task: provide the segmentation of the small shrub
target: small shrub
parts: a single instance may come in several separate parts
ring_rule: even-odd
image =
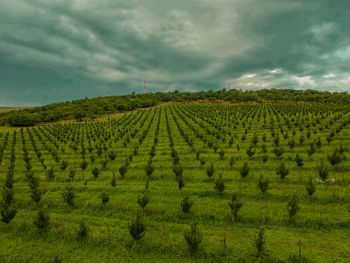
[[[264,179],[263,175],[262,174],[259,178],[258,184],[258,188],[260,189],[263,194],[268,190],[269,182],[269,180],[268,179]]]
[[[68,205],[68,206],[73,207],[74,205],[74,201],[76,196],[75,193],[75,189],[70,185],[71,186],[66,186],[63,192],[62,196],[64,200]]]
[[[102,200],[102,205],[104,206],[109,202],[110,198],[107,192],[103,192],[100,194],[101,202]]]
[[[78,225],[78,228],[75,229],[76,234],[78,239],[81,240],[85,240],[87,238],[89,231],[88,227],[84,221],[82,220],[81,220]]]
[[[219,175],[219,177],[215,182],[215,189],[216,189],[218,194],[221,195],[223,194],[225,187],[224,180],[223,182],[222,175]]]
[[[113,173],[111,181],[111,185],[112,187],[116,187],[116,180],[115,173]]]
[[[146,207],[150,200],[150,197],[148,191],[144,191],[142,195],[138,197],[138,200],[137,201],[140,207],[143,209]]]
[[[144,223],[143,222],[142,213],[139,213],[138,211],[136,218],[129,223],[128,227],[130,235],[132,236],[134,241],[134,245],[136,245],[136,242],[141,239],[144,235],[146,228]]]
[[[186,213],[188,213],[193,204],[194,203],[190,200],[189,195],[185,194],[182,199],[180,204],[183,212]]]
[[[180,176],[178,176],[177,179],[178,187],[181,192],[182,189],[185,185],[185,183],[184,183],[182,175]]]
[[[48,213],[43,209],[42,208],[38,210],[37,216],[34,221],[34,225],[41,231],[39,232],[43,232],[47,230],[50,224],[50,217]]]
[[[0,206],[1,221],[7,225],[8,224],[9,224],[11,220],[15,217],[17,213],[17,209],[15,207],[4,204],[6,203],[1,203]]]
[[[100,173],[100,170],[96,167],[92,170],[92,173],[95,179],[95,181]]]
[[[231,198],[230,202],[228,203],[231,210],[231,212],[234,217],[235,221],[239,220],[238,219],[238,213],[241,208],[242,208],[243,204],[239,199],[238,194],[239,193],[234,193]]]
[[[241,174],[242,178],[245,178],[247,175],[248,177],[249,171],[248,163],[246,161],[240,169],[240,176]]]
[[[261,227],[256,235],[256,236],[255,240],[254,245],[257,250],[259,258],[260,257],[261,257],[265,249],[265,239],[264,234],[265,236],[265,230],[262,228]]]
[[[284,179],[289,173],[289,169],[286,168],[284,163],[282,162],[278,168],[276,170],[276,174],[280,176],[281,179]]]
[[[306,186],[306,189],[309,195],[312,196],[316,189],[311,176],[310,175],[309,180]]]
[[[296,194],[293,194],[293,195],[289,201],[288,202],[287,207],[289,218],[290,218],[290,222],[292,222],[296,214],[300,208],[298,204],[298,202]]]
[[[198,224],[198,221],[194,221],[190,226],[190,230],[188,230],[184,231],[183,235],[186,242],[189,247],[192,256],[196,251],[197,251],[198,247],[202,240],[203,236],[198,230],[197,228]]]
[[[321,180],[325,181],[328,177],[329,171],[328,165],[327,165],[325,160],[322,160],[318,165],[317,167],[319,176]]]
[[[215,171],[215,169],[213,163],[209,163],[211,164],[207,167],[207,176],[210,178],[214,175]]]
[[[297,153],[295,157],[295,161],[298,167],[302,167],[304,165],[302,157]]]
[[[87,168],[88,164],[86,160],[84,159],[80,164],[80,168],[83,170],[85,170]]]
[[[61,162],[59,167],[60,167],[61,170],[65,170],[68,166],[68,162],[64,160],[61,161],[63,162]]]

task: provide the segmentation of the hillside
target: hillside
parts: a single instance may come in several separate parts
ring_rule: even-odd
[[[280,90],[274,89],[270,90],[248,91],[231,90],[227,91],[224,89],[218,91],[196,92],[192,93],[188,92],[181,93],[176,91],[167,93],[156,93],[136,94],[121,96],[100,97],[91,99],[84,99],[52,104],[44,106],[6,112],[0,114],[0,125],[23,126],[31,126],[43,122],[52,122],[65,119],[75,119],[80,120],[84,118],[93,118],[99,115],[133,110],[138,108],[142,108],[154,106],[161,102],[176,101],[200,101],[204,100],[215,101],[240,102],[262,102],[266,101],[273,102],[281,101],[298,102],[317,102],[343,104],[350,104],[350,95],[347,93],[337,93],[323,92],[312,90]]]

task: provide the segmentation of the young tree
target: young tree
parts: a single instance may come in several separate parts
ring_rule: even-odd
[[[233,215],[236,222],[237,222],[238,218],[238,213],[241,208],[242,208],[243,204],[239,199],[239,197],[238,193],[233,193],[231,199],[231,200],[228,204],[231,210],[232,215]]]
[[[218,194],[221,195],[223,194],[225,187],[224,180],[222,179],[222,175],[219,175],[219,177],[215,182],[215,186],[214,186],[217,191]]]
[[[288,202],[287,206],[288,214],[290,218],[290,222],[293,222],[293,220],[296,214],[300,209],[297,198],[296,194],[294,193],[290,200]]]
[[[214,175],[215,171],[215,169],[213,163],[209,163],[211,164],[207,167],[207,176],[210,178]]]
[[[114,171],[112,177],[111,181],[111,185],[112,187],[116,187],[116,179]]]
[[[104,206],[108,203],[110,199],[108,193],[104,191],[100,194],[101,202],[102,200],[102,205]]]
[[[128,226],[130,235],[133,237],[134,242],[134,246],[136,246],[136,242],[142,238],[144,236],[146,228],[145,224],[143,222],[142,213],[138,212],[135,219],[130,222]]]
[[[47,230],[50,224],[50,217],[49,215],[44,209],[40,208],[37,214],[37,216],[34,221],[34,225],[41,231],[39,232],[43,232]]]
[[[146,207],[150,200],[149,192],[148,191],[144,191],[142,195],[138,197],[137,201],[139,205],[142,209],[143,211],[145,207]]]
[[[306,189],[308,193],[310,196],[311,197],[315,191],[316,189],[311,176],[310,175],[308,183],[306,185]]]
[[[186,213],[188,213],[193,204],[193,201],[190,200],[189,195],[185,194],[182,199],[180,204],[183,212]]]
[[[191,255],[192,255],[197,251],[198,247],[202,240],[203,236],[198,230],[197,228],[199,221],[196,220],[192,222],[190,226],[190,230],[188,230],[184,231],[183,235],[186,242],[190,249]]]
[[[62,196],[64,200],[68,205],[68,206],[73,207],[74,205],[74,201],[76,196],[75,193],[75,189],[70,185],[71,186],[66,186],[62,194]]]
[[[245,162],[240,169],[240,176],[241,174],[242,178],[246,178],[244,177],[248,176],[249,172],[249,167],[247,162]]]
[[[94,177],[95,181],[100,173],[100,170],[96,167],[92,170],[92,173]]]
[[[265,249],[265,239],[264,234],[265,236],[265,230],[262,228],[260,228],[256,235],[256,236],[255,240],[254,245],[257,250],[259,258],[261,257]]]
[[[328,166],[325,160],[323,159],[318,165],[317,167],[319,176],[321,180],[325,181],[328,178],[329,170]]]
[[[286,168],[284,163],[282,162],[278,168],[276,170],[276,174],[280,176],[281,179],[284,179],[289,173],[289,169]]]
[[[268,179],[264,179],[263,175],[262,174],[259,178],[258,184],[258,188],[260,189],[263,194],[268,190],[269,182],[269,180]]]
[[[78,228],[75,229],[76,234],[78,239],[81,240],[85,240],[87,238],[89,231],[89,229],[86,223],[82,220],[81,220],[78,225]]]

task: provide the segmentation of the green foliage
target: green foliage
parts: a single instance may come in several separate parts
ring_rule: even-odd
[[[256,235],[254,245],[257,251],[259,257],[261,257],[265,249],[265,230],[262,228],[260,228]]]
[[[238,219],[238,213],[241,208],[242,208],[243,204],[239,199],[239,197],[238,193],[233,193],[230,202],[228,204],[231,210],[232,215],[234,216],[234,220],[237,221]]]
[[[209,166],[208,165],[206,172],[207,170],[207,176],[210,178],[214,175],[215,171],[215,169],[213,163],[210,163]]]
[[[100,173],[100,170],[96,167],[92,170],[92,173],[94,177],[95,181]]]
[[[102,201],[102,205],[104,206],[109,202],[110,198],[107,192],[103,191],[100,195],[101,201]]]
[[[311,175],[309,178],[309,181],[307,182],[306,189],[309,195],[312,196],[313,194],[316,190],[316,188],[314,184]]]
[[[289,168],[288,170],[285,166],[285,163],[283,162],[281,162],[279,167],[276,170],[276,174],[280,176],[281,179],[284,179],[289,173]]]
[[[180,204],[183,212],[185,213],[189,213],[190,210],[193,204],[193,201],[191,201],[189,195],[187,194],[185,194],[182,199]]]
[[[242,178],[244,178],[248,176],[249,172],[249,167],[247,162],[244,162],[241,168],[240,169],[240,174]]]
[[[325,181],[328,177],[329,172],[329,168],[325,160],[324,159],[320,162],[319,163],[317,167],[319,176],[321,180]]]
[[[34,221],[34,225],[41,231],[39,232],[43,232],[45,231],[49,228],[50,224],[50,217],[48,213],[44,209],[40,208]]]
[[[135,219],[130,222],[128,226],[129,232],[132,237],[133,237],[134,243],[136,246],[136,241],[141,239],[144,235],[145,233],[146,227],[143,221],[142,213],[138,212]]]
[[[270,181],[266,178],[265,180],[263,175],[262,174],[259,178],[258,184],[258,188],[260,189],[263,194],[268,190],[269,182]]]
[[[63,191],[62,195],[63,199],[68,205],[68,206],[73,207],[74,205],[74,201],[76,197],[75,190],[72,185],[69,185],[68,187],[67,185]]]
[[[81,220],[78,225],[78,226],[75,230],[76,235],[78,240],[84,240],[88,237],[89,229],[87,225],[84,220]]]
[[[215,180],[215,189],[216,189],[218,194],[221,195],[222,195],[225,189],[225,185],[223,179],[222,180],[222,175],[218,175],[220,176]]]
[[[141,194],[143,195],[138,196],[138,197],[137,201],[139,205],[143,210],[146,207],[150,200],[150,196],[148,191],[145,191]]]
[[[292,222],[296,214],[300,209],[297,198],[296,194],[293,194],[291,198],[288,202],[287,207],[289,217],[291,222]]]
[[[183,234],[184,236],[184,238],[190,250],[192,256],[195,252],[196,252],[199,246],[202,241],[203,235],[199,232],[197,228],[199,221],[195,220],[190,225],[190,230],[185,230]]]

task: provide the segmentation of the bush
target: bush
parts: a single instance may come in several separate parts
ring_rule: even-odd
[[[84,170],[87,168],[88,164],[86,160],[84,159],[80,164],[81,169]]]
[[[214,188],[218,191],[216,192],[220,195],[222,195],[223,191],[224,193],[225,186],[224,182],[222,178],[222,175],[219,175],[219,177],[215,182],[215,186]]]
[[[95,179],[95,181],[100,173],[100,170],[96,167],[92,170],[92,173]]]
[[[202,240],[203,236],[197,229],[198,221],[194,221],[190,226],[190,230],[188,230],[184,231],[183,235],[186,242],[189,247],[192,256],[196,251],[197,251],[198,247]]]
[[[281,179],[284,179],[289,173],[289,169],[286,168],[284,163],[282,162],[278,168],[276,170],[276,174],[280,176]]]
[[[15,207],[4,204],[6,203],[1,203],[0,206],[1,221],[6,224],[9,224],[11,220],[15,217],[17,213],[17,209]]]
[[[269,182],[269,180],[268,179],[264,179],[263,175],[262,174],[259,178],[258,184],[258,188],[260,189],[263,194],[268,190]]]
[[[140,207],[143,209],[146,207],[150,200],[150,197],[148,191],[144,191],[142,195],[138,197],[137,201]]]
[[[136,245],[136,242],[142,238],[144,236],[146,228],[144,223],[143,222],[142,213],[138,212],[136,218],[129,223],[128,227],[130,235],[132,236],[134,241],[134,245]]]
[[[239,193],[235,193],[233,194],[232,195],[231,200],[228,204],[231,210],[231,212],[234,217],[235,221],[239,220],[238,219],[238,213],[241,208],[242,208],[243,204],[239,199],[238,194]]]
[[[298,204],[298,202],[296,194],[293,194],[293,195],[289,201],[288,202],[287,207],[289,218],[290,218],[290,222],[292,222],[296,214],[300,208]]]
[[[207,167],[207,176],[210,178],[214,175],[215,171],[215,169],[213,163],[209,163],[211,164]]]
[[[240,169],[240,176],[241,174],[242,178],[245,178],[247,175],[248,177],[249,171],[248,163],[246,161]]]
[[[101,202],[102,200],[102,205],[104,206],[108,203],[110,199],[108,194],[107,192],[103,192],[100,194]]]
[[[74,201],[76,196],[75,193],[75,189],[70,185],[71,186],[66,186],[63,192],[62,196],[64,200],[68,205],[68,206],[73,207],[74,205]]]
[[[78,225],[78,228],[75,229],[76,234],[78,239],[81,240],[85,240],[87,238],[89,231],[88,227],[84,221],[82,220],[81,220]]]
[[[264,236],[265,232],[263,228],[260,228],[256,236],[254,244],[254,245],[257,250],[259,258],[263,253],[265,249],[265,240]]]
[[[113,173],[111,181],[111,185],[112,187],[116,187],[116,180],[115,173]]]
[[[328,165],[327,165],[325,160],[322,160],[318,165],[317,167],[319,176],[321,180],[325,181],[328,177],[329,171]]]
[[[185,213],[188,213],[193,204],[193,202],[192,202],[187,194],[185,194],[182,199],[180,204],[181,204],[182,211]]]
[[[297,153],[295,157],[295,161],[298,167],[302,167],[304,165],[302,157],[299,157],[301,156]]]
[[[306,189],[309,195],[312,196],[316,189],[311,176],[310,175],[309,180],[306,186]]]
[[[47,230],[50,224],[50,217],[48,213],[43,209],[39,209],[36,219],[34,221],[34,225],[41,231],[39,232],[43,232]]]
[[[178,176],[177,179],[178,187],[181,192],[182,189],[185,185],[185,183],[184,183],[182,175],[180,176]]]

